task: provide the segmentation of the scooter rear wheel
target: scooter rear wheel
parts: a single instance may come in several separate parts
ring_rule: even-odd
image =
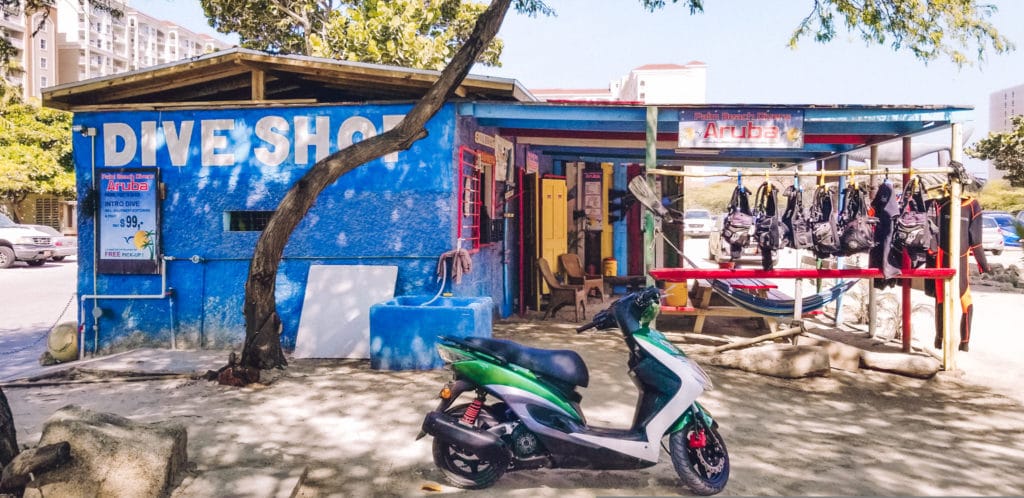
[[[505,467],[483,459],[479,456],[445,441],[434,438],[433,445],[433,457],[435,464],[441,471],[447,481],[454,486],[465,489],[482,489],[493,485],[505,473]],[[497,420],[490,412],[490,407],[484,406],[477,417],[474,426],[485,429],[498,424]],[[469,404],[461,404],[451,408],[444,413],[455,418],[461,418]]]
[[[678,476],[689,489],[696,494],[706,496],[717,494],[723,490],[729,478],[730,468],[728,452],[723,439],[716,429],[695,421],[682,430],[670,435],[670,455]],[[699,435],[703,429],[703,442]]]

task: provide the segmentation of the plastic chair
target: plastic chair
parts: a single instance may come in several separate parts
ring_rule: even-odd
[[[561,308],[567,305],[573,305],[575,312],[575,321],[580,322],[580,310],[582,309],[585,317],[585,308],[586,294],[582,286],[574,285],[562,284],[557,280],[552,272],[548,263],[545,258],[541,257],[537,262],[541,274],[550,291],[549,303],[543,319],[546,319],[551,316]]]
[[[567,276],[567,283],[574,285],[582,285],[585,292],[585,296],[589,297],[592,290],[597,290],[603,302],[605,298],[604,285],[604,277],[600,275],[587,275],[584,271],[581,261],[578,255],[574,253],[567,253],[559,256],[559,261]]]

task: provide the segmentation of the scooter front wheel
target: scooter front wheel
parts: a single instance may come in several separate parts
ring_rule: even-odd
[[[507,465],[500,465],[490,461],[482,459],[479,455],[463,449],[449,442],[441,440],[435,437],[433,443],[433,457],[435,464],[442,472],[446,480],[454,486],[465,489],[482,489],[493,485],[505,472]],[[473,426],[484,429],[497,425],[497,420],[490,412],[490,407],[483,406]],[[457,419],[461,418],[469,405],[462,404],[450,408],[444,413]]]
[[[729,457],[724,440],[714,427],[706,427],[696,420],[683,430],[673,433],[670,437],[670,455],[678,476],[689,489],[696,494],[706,496],[717,494],[723,490],[728,480],[730,471]]]

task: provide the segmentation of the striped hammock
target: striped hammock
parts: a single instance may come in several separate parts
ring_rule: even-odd
[[[793,317],[795,299],[776,299],[762,298],[748,292],[732,287],[727,280],[711,279],[712,288],[726,300],[737,306],[766,316],[777,317]],[[806,314],[820,309],[838,298],[858,283],[857,278],[840,282],[828,290],[804,297],[802,301],[802,314]]]

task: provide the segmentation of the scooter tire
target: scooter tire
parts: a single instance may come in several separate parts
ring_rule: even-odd
[[[683,430],[673,433],[670,437],[670,456],[677,474],[684,484],[695,494],[703,496],[715,495],[723,490],[729,478],[730,466],[728,453],[724,440],[714,427],[703,427],[703,424],[694,423],[689,425]],[[698,431],[703,428],[707,444],[701,448],[691,448],[689,442],[690,434]]]
[[[502,477],[506,470],[506,466],[501,466],[482,459],[474,453],[464,450],[448,442],[434,438],[432,447],[434,463],[441,471],[446,480],[452,485],[464,489],[483,489],[491,486]],[[497,420],[490,412],[490,407],[484,406],[480,412],[474,425],[478,428],[487,428],[498,424]],[[461,404],[450,408],[445,413],[455,418],[461,418],[469,404]]]

